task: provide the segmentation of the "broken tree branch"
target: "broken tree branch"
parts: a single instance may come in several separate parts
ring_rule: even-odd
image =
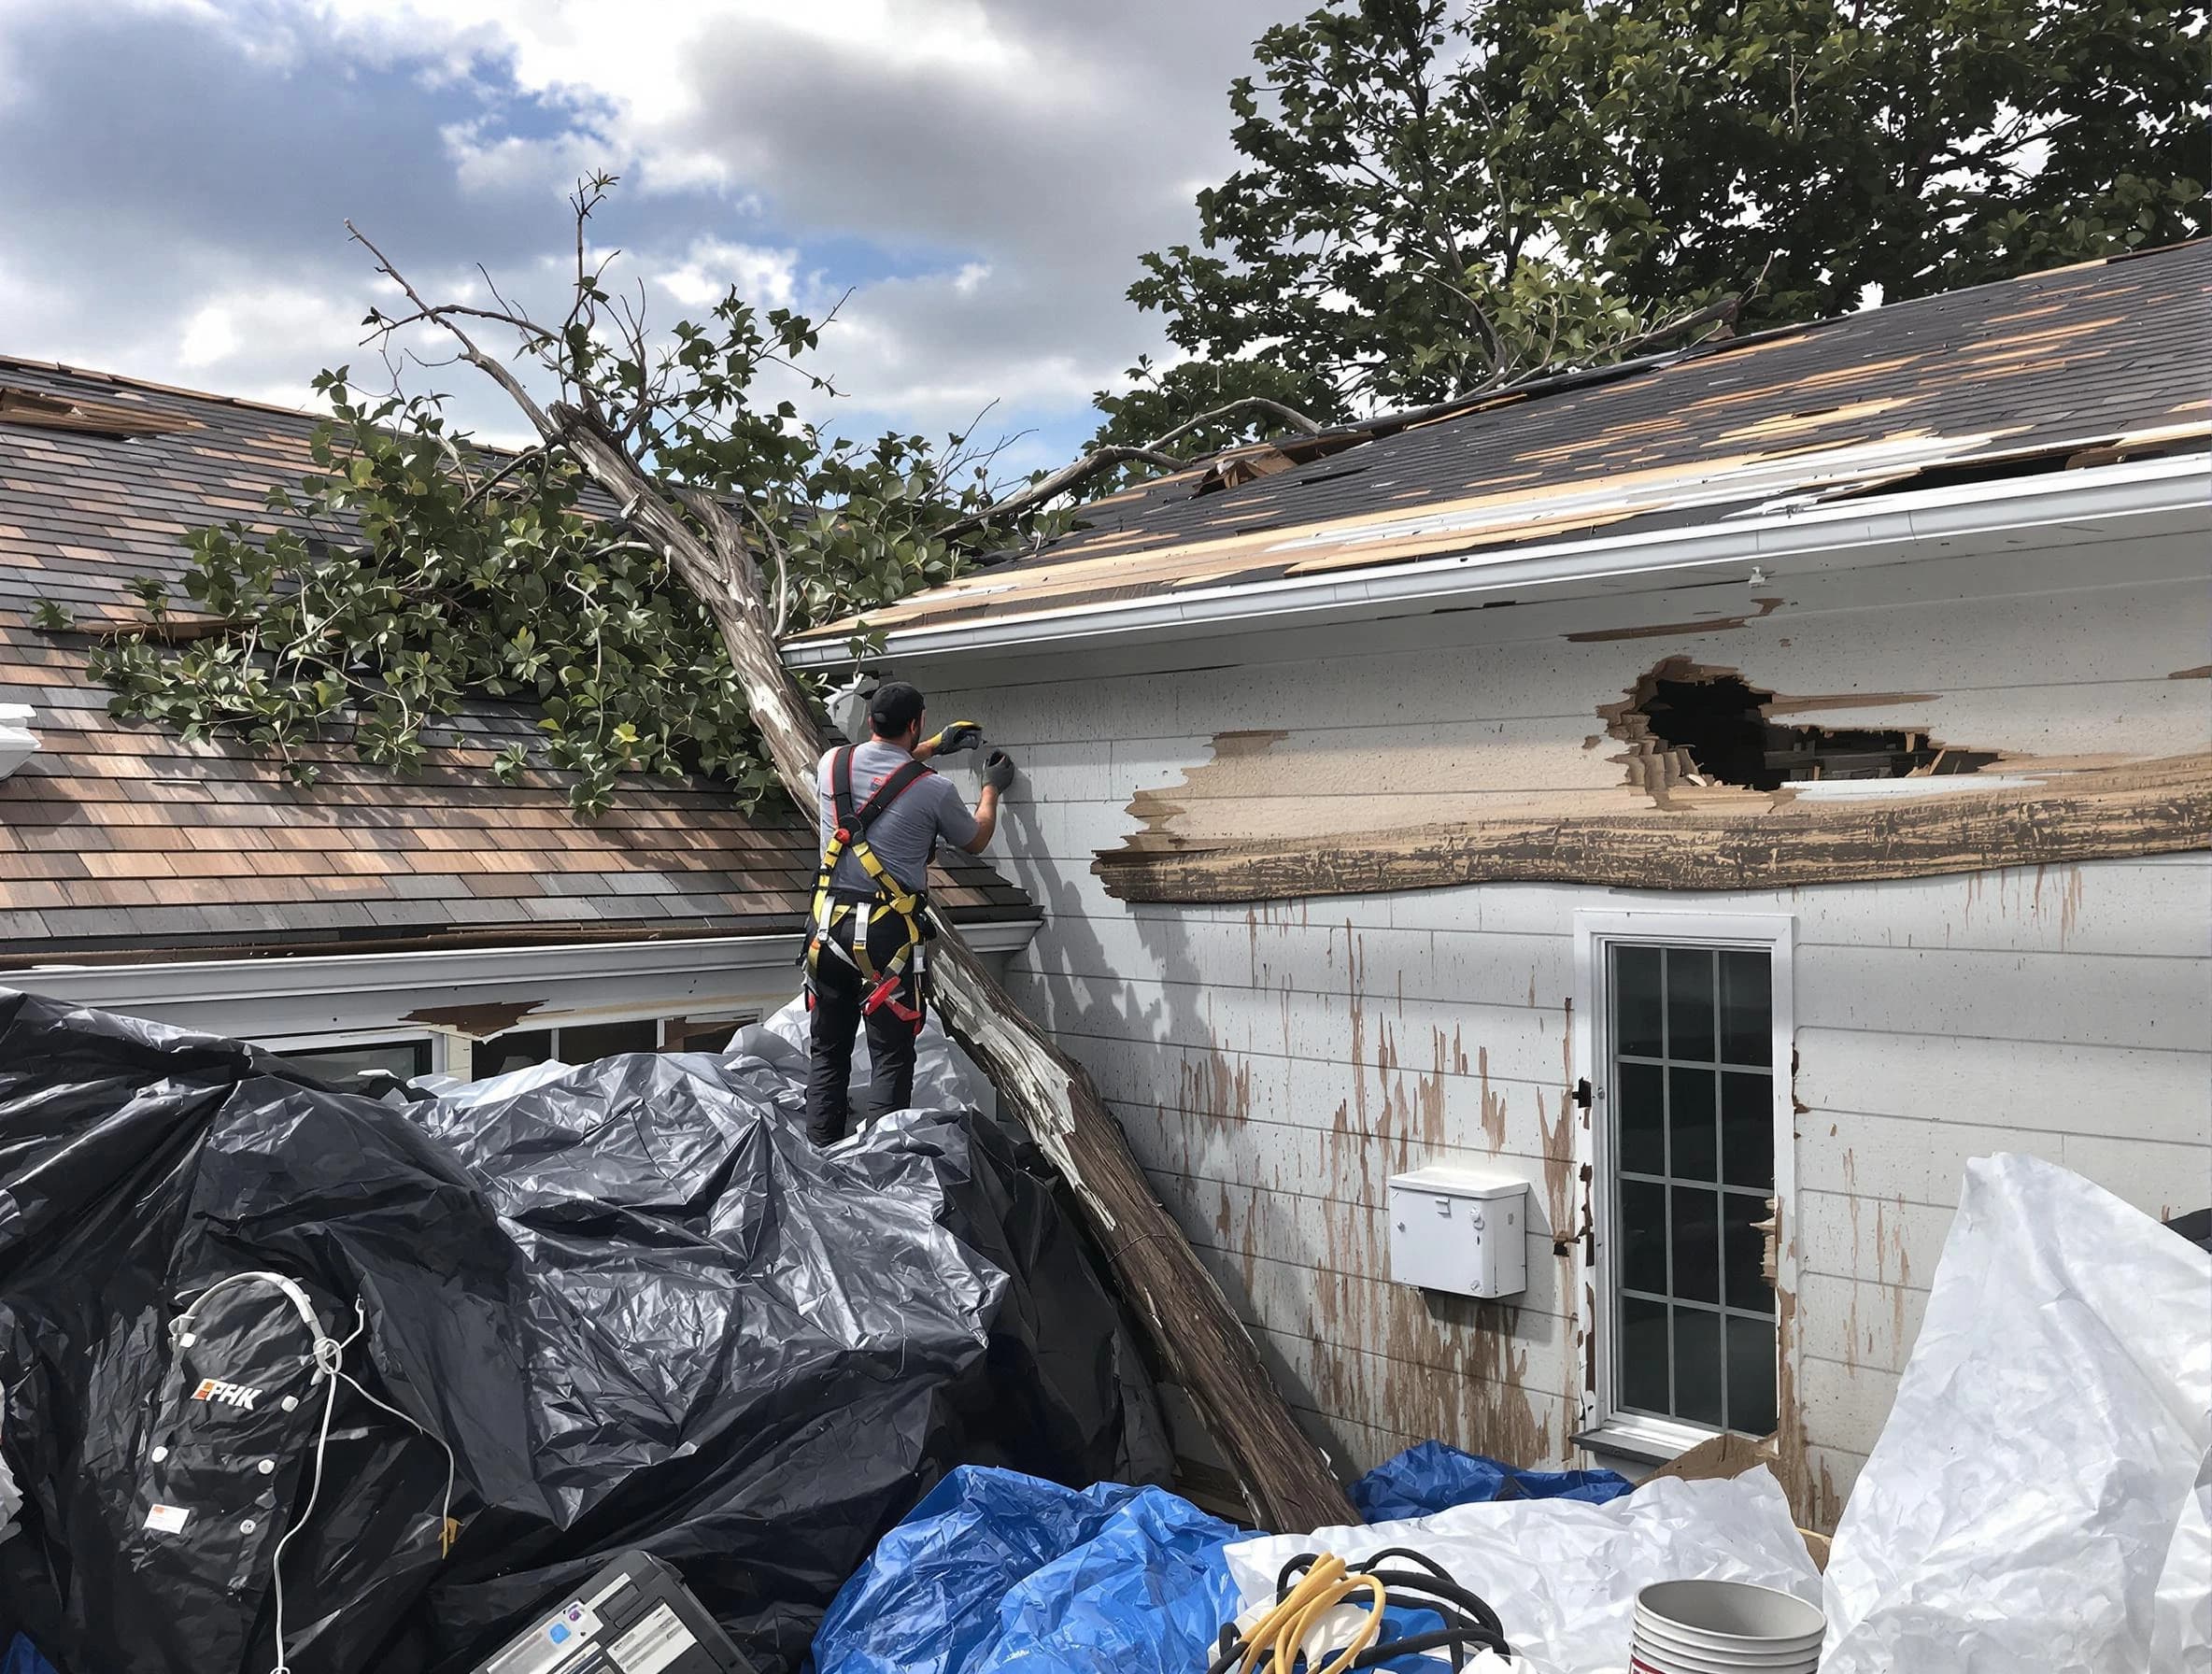
[[[1353,1511],[1325,1460],[1281,1400],[1247,1331],[1173,1221],[1157,1202],[1118,1125],[1080,1065],[1061,1053],[999,987],[950,922],[938,915],[935,996],[946,1026],[989,1077],[1001,1101],[1059,1170],[1170,1373],[1187,1391],[1235,1468],[1258,1522],[1275,1528],[1305,1529],[1352,1521]],[[449,312],[430,307],[376,248],[348,224],[348,229],[429,319],[455,336],[464,357],[506,391],[548,447],[560,447],[623,508],[628,527],[660,552],[673,575],[705,605],[722,638],[763,743],[787,792],[809,820],[815,811],[817,761],[825,741],[812,705],[781,660],[753,554],[736,518],[716,496],[656,478],[589,407],[562,401],[542,407],[512,372],[472,341]]]
[[[1112,445],[1099,447],[986,508],[954,520],[933,532],[942,539],[1033,510],[1117,464],[1131,462],[1150,463],[1169,471],[1182,470],[1198,461],[1165,454],[1166,445],[1199,428],[1246,411],[1266,411],[1305,435],[1319,435],[1324,428],[1309,417],[1282,403],[1264,397],[1245,397],[1195,417],[1141,445]]]

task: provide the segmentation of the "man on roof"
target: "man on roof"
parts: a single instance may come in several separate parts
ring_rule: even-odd
[[[806,957],[812,1059],[806,1110],[809,1138],[820,1147],[841,1141],[850,1125],[849,1080],[856,1032],[865,1024],[872,1073],[867,1119],[903,1108],[911,1101],[917,1037],[923,1025],[928,933],[923,913],[929,863],[939,840],[972,854],[981,854],[995,833],[1000,800],[1014,780],[1014,763],[995,750],[985,761],[982,793],[972,813],[953,785],[923,763],[982,744],[978,725],[963,720],[924,738],[924,694],[909,684],[894,682],[877,688],[869,700],[870,740],[827,751],[815,770],[822,850]]]

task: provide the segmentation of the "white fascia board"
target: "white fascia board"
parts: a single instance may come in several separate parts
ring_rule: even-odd
[[[389,1026],[413,1011],[507,999],[533,1000],[533,1016],[633,1009],[663,1001],[674,1009],[720,997],[796,993],[801,936],[791,934],[354,955],[315,955],[92,965],[50,964],[0,972],[0,987],[15,987],[57,1000],[254,1037]],[[974,925],[962,932],[970,946],[985,956],[1019,952],[1036,935],[1040,919]]]
[[[1760,564],[1842,569],[1898,560],[1918,545],[2069,525],[2073,541],[2091,538],[2103,526],[2151,517],[2212,528],[2207,491],[2212,456],[2200,454],[2049,473],[2038,475],[1882,495],[1879,499],[1792,508],[1637,535],[1589,538],[1397,562],[1365,571],[1156,592],[1147,597],[887,632],[884,656],[903,663],[941,657],[1096,644],[1130,635],[1151,639],[1295,626],[1412,610],[1502,591],[1563,592],[1638,577]],[[796,669],[844,665],[851,656],[842,640],[787,646],[784,660]]]

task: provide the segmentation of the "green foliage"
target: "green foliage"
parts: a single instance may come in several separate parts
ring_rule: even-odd
[[[41,599],[35,602],[33,612],[34,626],[40,631],[51,633],[70,631],[74,626],[74,617],[65,607],[52,600]]]
[[[282,756],[304,784],[337,751],[404,772],[421,767],[440,724],[474,697],[515,701],[537,722],[538,745],[501,748],[490,769],[504,783],[546,764],[571,774],[571,803],[586,816],[604,809],[625,773],[715,774],[750,800],[777,785],[713,618],[559,447],[516,459],[484,450],[449,429],[437,396],[366,395],[341,367],[316,381],[333,414],[312,441],[314,473],[267,497],[283,528],[274,534],[234,522],[194,532],[183,588],[195,613],[234,624],[228,631],[172,646],[149,634],[126,635],[92,657],[117,715],[165,722],[195,739],[224,732]],[[961,556],[932,531],[987,502],[982,464],[955,437],[941,450],[910,434],[849,447],[800,421],[790,403],[757,400],[759,374],[815,347],[815,326],[785,310],[759,316],[732,294],[704,325],[676,325],[669,353],[648,357],[639,332],[625,348],[573,319],[548,355],[566,392],[672,483],[726,497],[757,532],[763,594],[784,597],[786,631],[843,617],[950,578]],[[134,588],[157,619],[170,607],[164,584],[149,577]]]
[[[1582,212],[1561,231],[1577,259],[1604,270],[1630,302],[1651,305],[1742,284],[1772,262],[1751,319],[1802,319],[1849,311],[1870,284],[1892,302],[2195,235],[2212,227],[2205,200],[2206,83],[2212,68],[2204,8],[2139,0],[1611,0],[1546,21],[1527,104],[1562,145],[1548,189],[1581,192]]]
[[[1871,283],[1892,301],[2197,234],[2212,224],[2204,199],[2206,35],[2202,9],[2128,0],[1332,0],[1302,21],[1269,29],[1255,46],[1255,73],[1231,85],[1232,139],[1244,166],[1198,197],[1199,240],[1147,255],[1130,298],[1162,316],[1182,364],[1132,369],[1133,392],[1100,396],[1101,441],[1138,443],[1252,385],[1326,420],[1434,402],[1551,365],[1598,362],[1636,348],[1650,327],[1736,292],[1752,324],[1846,312]],[[1234,440],[1271,427],[1242,419],[1213,440]]]

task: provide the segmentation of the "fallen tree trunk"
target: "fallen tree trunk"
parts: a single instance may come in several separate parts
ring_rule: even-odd
[[[1057,1050],[993,980],[951,925],[939,918],[941,939],[933,953],[936,996],[944,1023],[990,1079],[1000,1100],[1059,1168],[1172,1377],[1187,1391],[1237,1473],[1256,1522],[1277,1530],[1297,1531],[1358,1521],[1325,1458],[1298,1426],[1272,1383],[1251,1338],[1172,1219],[1157,1202],[1118,1125],[1080,1066]],[[816,816],[815,773],[824,740],[809,701],[783,664],[745,532],[720,499],[658,481],[593,412],[563,402],[542,406],[503,362],[479,349],[456,320],[470,310],[433,307],[366,239],[361,239],[387,276],[459,344],[463,357],[501,386],[548,446],[567,450],[711,613],[781,781],[809,821]]]

